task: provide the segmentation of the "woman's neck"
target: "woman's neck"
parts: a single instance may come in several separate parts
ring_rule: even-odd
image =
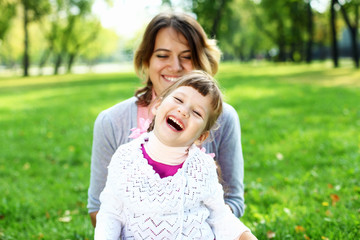
[[[188,154],[189,145],[188,147],[171,147],[164,144],[157,138],[153,131],[149,133],[149,138],[147,142],[146,142],[144,146],[147,153],[154,161],[165,164],[170,165],[178,165],[184,162]]]

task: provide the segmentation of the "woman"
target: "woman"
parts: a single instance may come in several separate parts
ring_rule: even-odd
[[[196,20],[187,14],[162,13],[154,17],[145,30],[142,41],[135,54],[134,61],[135,69],[140,78],[144,79],[146,86],[136,92],[135,96],[120,103],[100,113],[95,122],[92,153],[90,186],[88,193],[88,209],[93,225],[96,225],[96,216],[100,205],[99,196],[105,186],[107,174],[107,167],[113,154],[119,146],[130,141],[130,129],[138,126],[139,129],[143,128],[142,124],[144,119],[152,119],[149,109],[149,105],[156,95],[160,95],[164,90],[175,82],[179,77],[192,70],[197,69],[203,70],[212,75],[216,74],[220,57],[220,52],[216,46],[215,41],[207,38],[205,32]],[[243,183],[243,159],[240,138],[240,126],[237,112],[229,105],[224,103],[223,114],[218,118],[220,128],[210,133],[210,140],[203,144],[207,152],[215,154],[215,158],[222,171],[222,177],[225,190],[225,201],[236,216],[240,217],[244,212]]]

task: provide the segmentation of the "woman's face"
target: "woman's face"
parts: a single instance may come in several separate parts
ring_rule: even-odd
[[[191,57],[191,51],[187,41],[183,35],[172,28],[168,27],[160,29],[156,37],[155,43],[154,50],[149,62],[149,76],[154,88],[156,95],[160,95],[162,92],[164,90],[178,80],[181,76],[190,71],[194,69],[193,64]]]

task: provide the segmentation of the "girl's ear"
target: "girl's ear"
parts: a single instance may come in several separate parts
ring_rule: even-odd
[[[158,108],[160,105],[162,101],[162,98],[159,98],[155,100],[151,107],[151,112],[155,117]]]
[[[207,139],[209,135],[209,131],[204,131],[206,132],[203,132],[197,140],[194,141],[195,145],[199,146]]]

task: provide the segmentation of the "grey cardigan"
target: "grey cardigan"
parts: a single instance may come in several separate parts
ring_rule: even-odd
[[[130,129],[137,126],[137,112],[136,97],[132,97],[109,108],[101,112],[95,120],[91,161],[91,170],[90,185],[88,191],[88,213],[99,211],[100,205],[99,196],[105,186],[108,171],[107,168],[114,153],[119,146],[132,140],[128,137],[131,133]],[[210,141],[206,141],[203,145],[206,149],[206,153],[215,153],[215,158],[221,168],[224,191],[225,202],[229,205],[237,217],[243,216],[244,210],[244,187],[243,182],[244,170],[244,163],[242,154],[240,124],[237,113],[233,107],[228,104],[224,103],[223,108],[223,112],[218,120],[219,128],[215,131],[210,131]]]

